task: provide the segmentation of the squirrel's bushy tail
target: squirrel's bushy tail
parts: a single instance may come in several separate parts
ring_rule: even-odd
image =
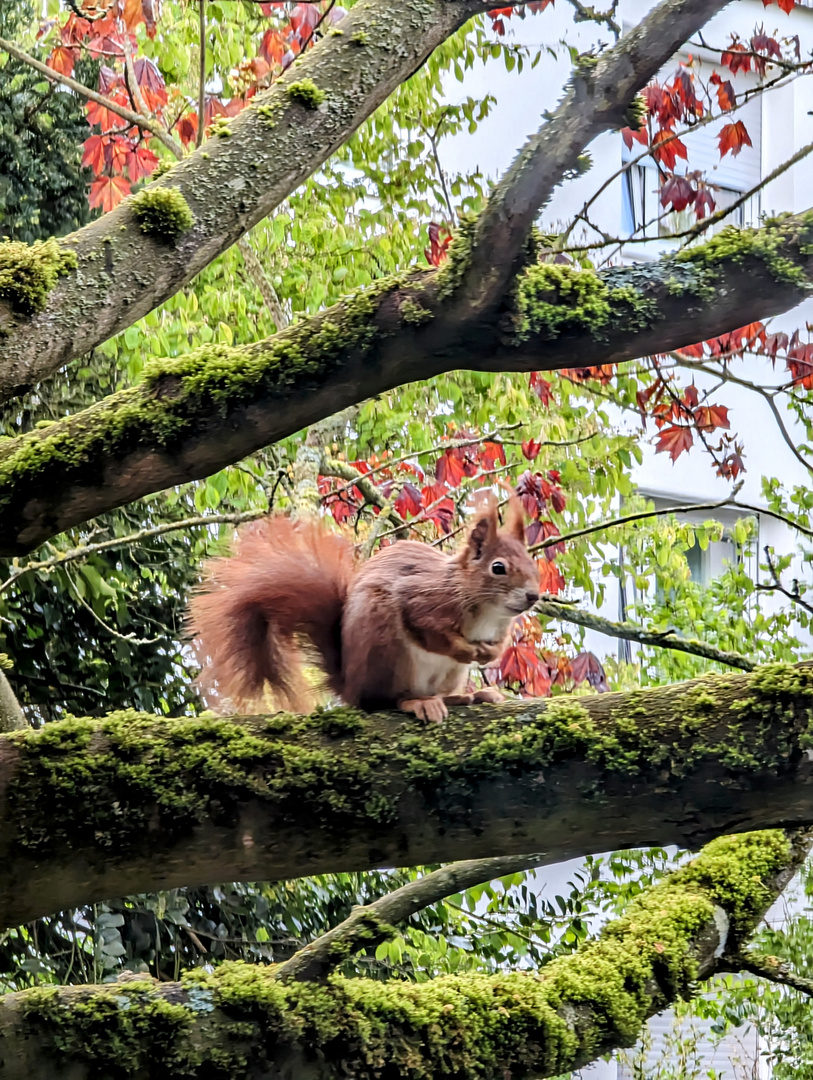
[[[276,514],[241,529],[232,556],[212,560],[206,580],[190,603],[189,632],[202,669],[199,682],[207,698],[227,699],[232,708],[244,709],[261,704],[265,688],[270,690],[275,707],[306,713],[312,707],[314,694],[303,676],[301,644],[316,654],[316,664],[323,670],[328,685],[334,693],[342,695],[341,630],[342,613],[354,567],[354,548],[349,541],[328,531],[317,519],[295,520]]]

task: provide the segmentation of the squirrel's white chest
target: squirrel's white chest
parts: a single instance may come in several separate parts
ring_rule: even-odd
[[[501,608],[489,608],[479,612],[463,625],[463,635],[469,642],[493,642],[500,641],[506,633],[511,616],[506,614]]]
[[[460,691],[467,675],[468,667],[447,656],[427,651],[416,645],[409,645],[411,668],[410,695],[416,697],[429,697],[437,695],[450,695]]]

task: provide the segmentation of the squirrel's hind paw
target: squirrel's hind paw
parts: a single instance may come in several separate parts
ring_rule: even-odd
[[[400,701],[397,707],[402,711],[413,714],[418,718],[425,721],[440,722],[448,716],[448,711],[442,697],[437,696],[424,699],[411,699]]]

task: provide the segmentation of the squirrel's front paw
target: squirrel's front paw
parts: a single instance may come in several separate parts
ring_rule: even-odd
[[[448,710],[441,697],[436,696],[424,699],[414,699],[404,700],[398,703],[398,708],[405,712],[412,713],[417,717],[425,721],[440,722],[448,716]]]
[[[478,704],[483,703],[496,704],[505,700],[504,696],[498,689],[491,687],[487,687],[477,691],[473,695],[473,703]]]
[[[484,641],[475,643],[475,661],[479,664],[487,664],[497,659],[502,655],[503,649],[503,642],[486,642]]]

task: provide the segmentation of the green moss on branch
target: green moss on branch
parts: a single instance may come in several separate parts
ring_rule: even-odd
[[[6,794],[13,850],[49,854],[98,848],[114,850],[121,856],[139,850],[152,829],[169,848],[204,822],[235,823],[247,801],[265,804],[282,826],[310,825],[341,834],[379,835],[415,800],[440,815],[478,797],[482,785],[512,777],[534,782],[540,774],[575,761],[586,762],[585,781],[592,799],[635,777],[668,784],[711,767],[733,790],[740,784],[750,788],[759,777],[793,769],[813,740],[813,665],[772,665],[747,676],[710,676],[688,684],[580,701],[569,699],[457,710],[446,724],[428,730],[418,723],[371,716],[347,708],[297,718],[286,715],[238,721],[206,717],[173,720],[127,712],[97,720],[71,719],[12,735],[19,759]]]
[[[0,302],[6,303],[14,313],[25,316],[33,315],[45,308],[48,295],[60,277],[78,266],[76,252],[63,250],[54,238],[44,241],[37,241],[31,245],[16,241],[5,240],[0,243]]]
[[[132,211],[142,232],[163,243],[173,243],[193,226],[195,218],[184,196],[177,188],[149,186],[134,196],[131,202]]]
[[[467,974],[441,977],[421,984],[331,977],[326,985],[279,982],[273,969],[226,962],[212,972],[195,969],[175,987],[143,982],[86,989],[79,1000],[71,990],[35,989],[16,996],[29,1029],[24,1033],[61,1062],[110,1075],[125,1061],[134,1072],[140,1067],[158,1068],[169,1077],[224,1074],[235,1080],[247,1076],[259,1053],[270,1064],[303,1059],[321,1062],[319,1077],[350,1074],[362,1080],[399,1075],[426,1080],[442,1075],[467,1080],[514,1075],[555,1076],[583,1065],[609,1048],[633,1044],[645,1019],[677,998],[692,996],[698,975],[709,974],[732,933],[747,935],[775,896],[782,881],[800,855],[782,832],[770,831],[713,841],[692,863],[634,899],[619,918],[575,954],[552,961],[541,973]]]
[[[286,88],[289,97],[307,109],[312,111],[317,109],[326,99],[326,92],[318,87],[311,78],[305,78],[300,80],[289,83]]]

